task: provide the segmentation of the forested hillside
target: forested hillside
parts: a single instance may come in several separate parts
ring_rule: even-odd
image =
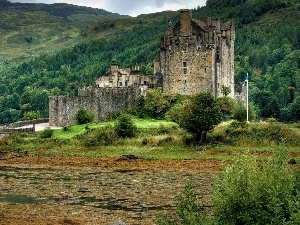
[[[82,35],[82,40],[71,47],[58,50],[54,53],[45,53],[13,67],[0,71],[0,123],[6,123],[33,116],[48,117],[48,95],[75,95],[79,87],[91,85],[95,79],[106,72],[112,59],[116,59],[121,67],[129,67],[136,64],[141,65],[143,73],[152,73],[152,62],[159,50],[159,37],[164,34],[168,21],[178,22],[179,12],[163,12],[146,15],[141,15],[136,18],[114,19],[105,19],[89,25]],[[224,0],[221,5],[215,0],[207,0],[207,6],[193,10],[193,18],[199,18],[210,16],[219,16],[223,21],[230,20],[236,21],[236,38],[235,53],[236,83],[243,83],[247,72],[250,76],[250,98],[260,108],[260,117],[272,117],[280,118],[284,112],[291,119],[299,119],[300,112],[295,115],[290,115],[292,107],[299,110],[300,101],[298,96],[300,85],[300,1],[292,0]]]

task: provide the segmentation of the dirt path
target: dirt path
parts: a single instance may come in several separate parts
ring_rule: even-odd
[[[174,197],[182,192],[187,179],[192,180],[196,193],[203,197],[205,204],[209,205],[208,198],[213,173],[221,170],[226,166],[217,161],[183,160],[146,160],[129,155],[116,158],[93,159],[73,157],[37,157],[12,155],[0,157],[0,224],[34,224],[105,224],[116,221],[121,220],[129,224],[155,224],[155,214],[167,212],[174,208]]]

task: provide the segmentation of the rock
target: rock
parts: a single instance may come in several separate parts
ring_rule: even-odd
[[[126,223],[124,221],[120,220],[110,223],[107,223],[107,225],[126,225]]]
[[[291,158],[288,162],[288,164],[293,164],[291,165],[296,164],[297,164],[296,160],[292,158],[292,160]]]

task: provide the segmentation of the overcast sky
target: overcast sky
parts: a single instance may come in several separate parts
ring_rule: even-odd
[[[33,3],[45,3],[49,4],[54,3],[65,3],[103,9],[114,13],[118,13],[122,15],[126,15],[135,16],[142,14],[152,13],[157,12],[168,10],[191,9],[197,8],[199,6],[204,6],[207,0],[8,0],[12,2]]]

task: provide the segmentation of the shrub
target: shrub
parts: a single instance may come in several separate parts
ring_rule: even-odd
[[[105,146],[112,144],[118,140],[118,137],[116,133],[114,128],[111,126],[107,126],[105,127],[94,129],[88,129],[82,134],[76,137],[81,140],[82,140],[82,143],[86,146],[88,147]]]
[[[45,129],[41,132],[39,136],[41,136],[39,137],[43,139],[50,138],[53,136],[54,130],[51,129],[51,128],[47,128]]]
[[[248,145],[267,144],[267,145],[274,144],[279,144],[282,142],[288,142],[292,146],[296,146],[300,144],[300,134],[289,128],[286,124],[274,123],[250,123],[234,121],[226,128],[225,132],[227,141],[232,144],[241,145],[247,143]]]
[[[134,123],[130,117],[128,115],[124,114],[118,118],[118,119],[115,124],[115,130],[118,136],[124,138],[131,138],[135,136],[137,129],[136,125]]]
[[[299,195],[297,192],[296,180],[288,165],[287,160],[288,154],[281,147],[274,152],[274,156],[266,163],[258,162],[255,157],[249,155],[245,155],[234,160],[234,163],[226,168],[221,177],[217,178],[213,185],[212,194],[213,209],[215,218],[218,224],[256,224],[260,225],[271,224],[299,224],[300,207],[299,200]]]
[[[238,120],[236,121],[242,122],[247,120],[247,111],[246,107],[242,101],[238,101],[233,104],[232,113],[232,115],[233,119]],[[250,103],[248,106],[248,111],[249,121],[253,121],[256,117],[255,107],[254,107],[253,103]]]
[[[94,121],[94,114],[91,112],[87,110],[83,109],[79,109],[79,110],[76,117],[78,123],[81,124],[85,124],[90,123]]]
[[[165,215],[158,215],[157,218],[158,225],[180,225],[178,224],[187,225],[207,225],[212,224],[210,218],[205,214],[202,203],[197,203],[200,201],[199,200],[193,189],[191,181],[187,180],[185,187],[185,191],[183,193],[176,197],[176,214],[174,215],[169,216]]]

